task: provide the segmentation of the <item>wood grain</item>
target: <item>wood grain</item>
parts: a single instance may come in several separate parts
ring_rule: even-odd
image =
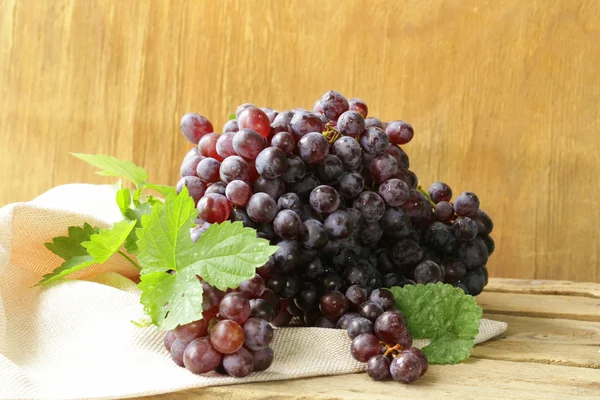
[[[93,169],[68,156],[68,152],[105,153],[132,160],[145,167],[156,182],[175,184],[179,162],[189,146],[178,132],[178,118],[187,111],[202,112],[219,128],[237,105],[247,101],[282,109],[298,106],[309,107],[324,92],[332,88],[367,101],[373,116],[411,121],[417,131],[414,141],[404,146],[423,185],[439,179],[449,183],[457,193],[469,189],[479,194],[484,207],[494,219],[497,249],[488,266],[492,276],[600,282],[600,230],[596,227],[600,214],[600,157],[597,150],[600,144],[600,5],[595,0],[559,0],[548,2],[450,0],[446,1],[389,0],[326,2],[315,0],[289,1],[228,1],[0,0],[0,204],[30,199],[53,186],[71,182],[110,182],[93,174]]]

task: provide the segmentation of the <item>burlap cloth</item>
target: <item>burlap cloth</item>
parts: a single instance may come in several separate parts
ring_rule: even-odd
[[[86,270],[75,280],[57,284],[45,289],[31,288],[42,276],[61,264],[61,260],[46,249],[42,244],[57,235],[66,235],[66,227],[87,222],[100,226],[106,226],[121,219],[120,211],[114,202],[115,188],[107,185],[74,184],[56,187],[30,202],[12,204],[0,209],[0,398],[70,399],[75,398],[120,398],[156,394],[198,387],[349,373],[364,370],[364,365],[355,361],[348,350],[350,341],[343,330],[312,328],[286,328],[277,330],[273,344],[275,360],[270,369],[243,379],[224,377],[214,373],[199,377],[175,365],[163,345],[162,336],[154,327],[139,329],[130,320],[140,320],[144,317],[135,285],[123,276],[132,276],[137,272],[117,256],[99,268]],[[483,319],[475,343],[480,343],[504,332],[507,324]]]

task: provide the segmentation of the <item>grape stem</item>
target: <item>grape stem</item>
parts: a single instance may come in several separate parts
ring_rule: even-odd
[[[431,198],[428,192],[426,191],[419,185],[418,187],[417,185],[417,190],[425,196],[431,205],[431,206],[435,208],[436,204]]]
[[[118,253],[124,257],[127,260],[139,271],[142,269],[140,265],[138,264],[126,254],[120,250],[118,250]]]
[[[326,138],[330,144],[332,144],[343,135],[331,124],[327,122],[326,127],[326,128],[323,134]]]
[[[397,344],[393,346],[386,344],[388,343],[380,342],[382,344],[386,347],[387,351],[383,354],[385,358],[386,357],[391,354],[394,356],[396,355],[395,353],[403,351],[403,349],[402,345],[398,344]]]

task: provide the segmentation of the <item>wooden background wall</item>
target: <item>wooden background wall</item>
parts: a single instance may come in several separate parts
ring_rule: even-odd
[[[189,146],[178,132],[178,118],[187,111],[201,112],[219,128],[237,105],[248,101],[277,108],[308,107],[324,92],[332,88],[367,101],[372,114],[386,120],[402,118],[414,124],[416,139],[405,147],[422,184],[442,179],[458,191],[471,190],[479,193],[483,206],[494,219],[497,250],[488,265],[492,276],[600,281],[600,7],[597,0],[497,1],[447,0],[383,1],[343,0],[266,1],[34,0],[0,0],[0,204],[28,200],[53,186],[71,182],[107,182],[67,152],[105,153],[129,159],[145,167],[156,182],[175,184],[180,160]]]

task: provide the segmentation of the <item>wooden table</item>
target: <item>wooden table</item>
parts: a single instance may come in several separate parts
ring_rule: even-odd
[[[563,281],[530,281],[511,279],[492,279],[485,292],[476,298],[485,311],[485,317],[509,323],[508,331],[501,337],[476,346],[470,359],[460,365],[444,366],[432,366],[424,377],[415,384],[408,386],[393,382],[374,382],[365,373],[207,388],[191,390],[146,398],[183,400],[192,399],[371,399],[434,399],[449,398],[472,399],[600,399],[600,284]]]

